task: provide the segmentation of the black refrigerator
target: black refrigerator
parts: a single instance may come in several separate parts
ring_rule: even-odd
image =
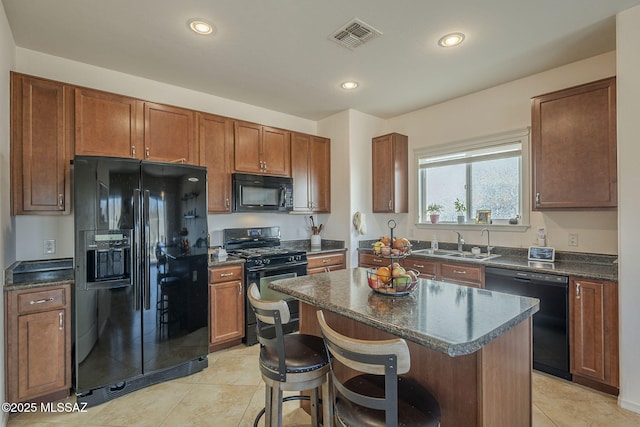
[[[75,240],[74,333],[74,385],[78,401],[93,406],[155,383],[191,374],[206,368],[208,348],[207,228],[206,169],[201,167],[102,157],[76,157],[73,162]]]

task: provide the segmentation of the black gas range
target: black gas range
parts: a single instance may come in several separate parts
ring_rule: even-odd
[[[291,321],[282,327],[287,333],[297,331],[299,326],[299,302],[287,295],[273,291],[268,286],[271,281],[295,277],[307,274],[307,259],[306,252],[282,247],[280,241],[280,227],[260,227],[258,228],[241,228],[227,229],[223,230],[224,247],[229,254],[243,258],[245,262],[244,272],[245,278],[245,337],[244,342],[248,345],[257,344],[256,323],[255,315],[249,304],[246,292],[252,283],[257,283],[262,299],[281,299],[287,302],[291,316]]]

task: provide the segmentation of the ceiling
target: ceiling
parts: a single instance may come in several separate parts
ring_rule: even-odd
[[[222,97],[313,120],[318,120],[349,108],[383,118],[395,116],[615,49],[615,13],[640,4],[640,0],[461,0],[449,2],[426,0],[116,0],[2,0],[15,41],[17,46]],[[328,39],[332,33],[352,18],[357,18],[379,30],[382,35],[355,49],[344,48]],[[188,20],[200,17],[214,24],[216,31],[212,36],[197,35],[188,29]],[[441,48],[436,43],[443,34],[456,31],[466,33],[465,43],[455,48]],[[345,80],[355,80],[361,85],[349,93],[339,86]]]

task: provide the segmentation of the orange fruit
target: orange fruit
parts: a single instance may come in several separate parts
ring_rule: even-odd
[[[385,284],[389,282],[391,278],[391,272],[388,267],[379,267],[376,273],[380,282]]]

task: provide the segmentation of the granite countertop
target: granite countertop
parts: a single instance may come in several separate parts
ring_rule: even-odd
[[[492,254],[500,254],[500,257],[480,261],[461,258],[449,258],[423,253],[412,252],[411,257],[423,257],[429,259],[459,263],[468,263],[477,265],[526,271],[541,272],[548,274],[564,275],[601,280],[618,281],[618,271],[617,256],[611,255],[577,253],[571,252],[556,252],[556,262],[550,263],[531,262],[527,258],[527,249],[517,248],[498,248],[492,249]],[[369,242],[360,242],[359,252],[374,253]],[[414,250],[430,248],[427,242],[412,242]],[[440,244],[440,249],[457,250],[456,244]],[[472,246],[465,245],[464,250],[469,252]],[[486,247],[481,247],[484,253]]]
[[[243,265],[245,262],[245,260],[241,258],[233,256],[229,256],[221,258],[219,258],[216,256],[210,256],[208,262],[208,267],[211,268],[226,266],[231,265]]]
[[[422,279],[412,294],[402,297],[394,297],[378,294],[371,290],[367,283],[366,269],[356,268],[349,270],[338,270],[332,272],[275,281],[270,284],[270,288],[289,295],[319,308],[334,312],[454,357],[473,353],[532,315],[539,310],[539,300],[453,284]]]
[[[11,291],[43,286],[52,286],[64,284],[69,284],[74,282],[74,267],[72,258],[63,258],[61,259],[26,261],[17,261],[10,265],[5,271],[5,278],[4,291]]]
[[[344,241],[338,240],[334,240],[322,239],[320,247],[311,246],[310,240],[305,240],[285,241],[281,242],[281,246],[285,248],[305,251],[309,255],[340,251],[347,251]]]

